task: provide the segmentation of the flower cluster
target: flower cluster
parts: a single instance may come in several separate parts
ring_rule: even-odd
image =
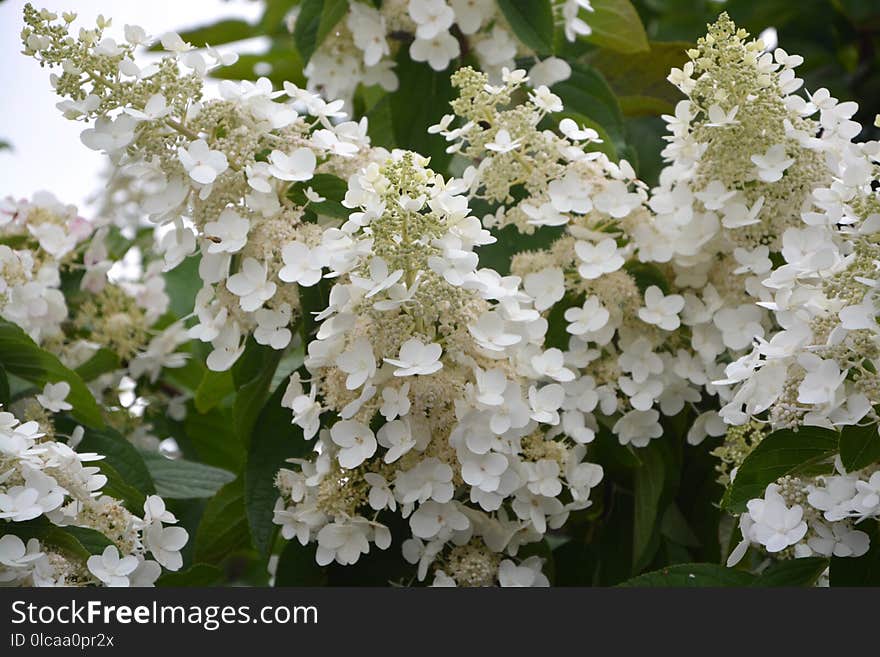
[[[286,266],[298,267],[301,248],[318,246],[321,236],[319,204],[326,200],[308,184],[318,174],[347,176],[368,158],[366,124],[342,121],[342,101],[329,102],[287,83],[283,91],[274,91],[269,80],[220,84],[220,98],[204,99],[204,78],[211,67],[231,62],[211,49],[204,55],[173,33],[160,38],[167,53],[157,64],[139,65],[134,48],[149,41],[141,27],[126,26],[124,43],[103,35],[109,22],[101,19],[93,30],[80,30],[77,39],[69,35],[74,15],[57,16],[26,7],[22,37],[25,51],[46,66],[60,67],[61,73],[52,78],[57,93],[65,99],[58,105],[68,118],[94,123],[81,134],[84,145],[109,154],[116,177],[137,181],[139,212],[160,226],[158,250],[163,256],[165,270],[173,269],[189,256],[200,257],[199,275],[204,285],[196,300],[197,323],[188,334],[213,346],[207,366],[214,370],[228,370],[244,350],[244,338],[251,333],[258,342],[283,350],[293,337],[287,327],[300,311],[297,286],[278,286],[278,281],[299,282]],[[290,102],[276,101],[284,95]]]
[[[448,115],[433,129],[450,141],[449,149],[466,157],[472,165],[465,174],[472,198],[494,210],[482,219],[487,229],[510,225],[526,235],[540,229],[559,233],[549,248],[519,253],[513,257],[512,272],[522,278],[525,291],[535,298],[535,307],[548,321],[565,328],[548,335],[546,355],[532,361],[537,373],[545,373],[555,362],[571,371],[571,387],[579,389],[580,403],[563,414],[564,427],[583,442],[593,441],[601,417],[623,444],[643,446],[663,433],[659,417],[678,414],[687,404],[700,401],[700,386],[706,383],[708,364],[697,358],[679,333],[685,299],[664,283],[662,271],[640,289],[636,268],[637,249],[631,235],[636,228],[651,221],[646,188],[625,160],[615,163],[593,147],[601,141],[595,131],[564,117],[555,130],[541,129],[542,121],[563,110],[561,100],[541,84],[520,103],[513,102],[529,79],[523,71],[503,72],[501,85],[491,85],[486,75],[465,67],[454,74],[453,81],[461,93],[451,105],[460,122],[453,128],[454,115]],[[696,431],[717,431],[717,417],[702,417]]]
[[[725,475],[735,479],[736,469],[768,430],[813,426],[836,428],[859,424],[876,429],[877,311],[874,302],[878,256],[876,243],[878,199],[872,183],[877,179],[878,143],[852,143],[862,127],[851,119],[858,106],[851,102],[840,103],[823,88],[805,98],[795,93],[803,84],[793,71],[803,60],[780,49],[771,54],[723,15],[689,54],[690,62],[669,77],[687,97],[669,118],[669,144],[663,152],[669,162],[650,201],[655,218],[634,231],[642,259],[672,263],[682,284],[695,289],[686,294],[685,320],[692,333],[692,348],[709,360],[728,364],[708,389],[723,401],[718,413],[731,428],[719,453],[726,460]],[[773,554],[859,556],[868,549],[868,534],[852,527],[854,522],[877,516],[870,490],[878,464],[848,474],[838,460],[836,473],[818,477],[786,477],[768,487],[763,499],[753,499],[739,521],[744,540],[730,558],[736,563],[751,543]]]
[[[382,550],[391,544],[391,533],[381,517],[392,512],[407,518],[412,536],[402,543],[405,558],[418,566],[419,580],[433,567],[436,584],[478,585],[546,582],[536,558],[518,563],[501,555],[515,555],[522,544],[540,540],[548,528],[559,527],[571,511],[588,507],[590,490],[602,479],[602,467],[584,461],[584,437],[563,427],[562,414],[584,403],[573,372],[563,364],[560,351],[541,349],[547,324],[515,277],[503,277],[490,269],[479,269],[474,247],[495,241],[469,211],[463,180],[445,180],[426,167],[425,159],[410,152],[396,152],[383,165],[371,164],[350,179],[344,205],[355,210],[343,227],[325,232],[325,265],[336,278],[315,340],[307,346],[308,393],[298,374],[291,379],[284,401],[309,440],[317,434],[314,459],[295,459],[296,469],[281,470],[276,481],[281,492],[274,515],[284,537],[317,542],[317,562],[352,564],[374,544]]]
[[[469,53],[475,56],[482,70],[496,77],[504,67],[513,68],[515,58],[529,57],[535,61],[530,75],[548,85],[569,78],[571,68],[564,60],[554,57],[539,59],[532,50],[518,39],[494,0],[392,0],[382,3],[379,8],[359,0],[349,0],[347,10],[310,59],[304,71],[310,89],[320,91],[325,97],[351,99],[358,85],[378,85],[388,91],[395,91],[400,83],[394,70],[397,53],[404,48],[413,61],[426,63],[436,71],[446,70],[452,61]],[[563,26],[566,38],[572,42],[580,35],[589,35],[591,31],[584,17],[593,10],[588,0],[555,0],[552,5],[556,21]]]
[[[50,419],[50,414],[72,409],[66,398],[71,387],[64,381],[48,385],[32,399],[15,402],[24,407],[24,415],[41,418],[21,422],[12,412],[0,411],[0,517],[4,526],[0,546],[0,582],[4,585],[47,586],[152,586],[164,568],[177,571],[182,565],[181,549],[189,539],[183,528],[166,526],[177,522],[160,497],[152,495],[145,500],[142,517],[135,515],[118,500],[101,492],[108,480],[93,463],[104,458],[99,454],[75,451],[84,431],[79,426],[64,442]],[[86,530],[100,537],[106,545],[100,554],[86,555],[74,529]]]

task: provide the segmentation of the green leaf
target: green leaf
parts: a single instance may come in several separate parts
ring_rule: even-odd
[[[317,565],[315,560],[316,544],[312,543],[306,546],[300,545],[298,541],[292,540],[287,543],[280,555],[275,576],[275,586],[279,587],[294,586],[322,586],[326,584],[327,575],[325,569]]]
[[[624,270],[633,277],[639,289],[642,294],[650,286],[658,286],[664,294],[669,294],[671,290],[669,283],[662,271],[654,263],[644,263],[637,261],[629,261],[624,264]]]
[[[621,154],[626,148],[625,130],[622,111],[614,93],[600,72],[587,64],[573,62],[571,78],[554,85],[553,91],[562,99],[567,111],[575,112],[594,122],[609,136],[616,153]]]
[[[84,363],[76,368],[76,372],[85,382],[89,382],[101,375],[115,370],[120,367],[120,360],[118,355],[110,349],[105,348],[101,348],[90,358]]]
[[[876,424],[871,424],[864,426],[845,426],[840,434],[839,448],[842,464],[847,471],[856,471],[880,460],[880,435]]]
[[[553,9],[549,0],[497,0],[498,5],[513,31],[520,41],[540,55],[548,55],[553,53],[554,26]]]
[[[870,539],[869,551],[860,557],[832,557],[830,563],[830,586],[835,587],[853,587],[880,586],[880,522],[867,520],[857,526],[858,529],[867,533]]]
[[[590,43],[621,53],[632,53],[649,50],[649,44],[645,30],[637,11],[629,0],[592,0],[591,4],[595,12],[585,12],[582,16],[591,28],[593,33],[583,38]]]
[[[8,377],[4,368],[0,364],[0,404],[4,405],[4,406],[9,404],[11,400],[11,391]]]
[[[706,563],[692,563],[675,565],[635,577],[621,584],[622,587],[739,587],[751,585],[755,580],[754,576],[748,573],[716,564]]]
[[[324,0],[323,7],[317,33],[316,44],[316,48],[321,45],[333,29],[346,14],[349,8],[349,0]]]
[[[166,285],[166,291],[170,299],[169,309],[178,319],[190,314],[193,310],[196,296],[203,284],[198,272],[201,257],[197,255],[185,259],[178,266],[164,274]]]
[[[229,371],[218,372],[206,370],[202,380],[197,389],[194,398],[194,404],[197,411],[202,414],[207,413],[223,401],[226,397],[235,392],[235,388],[232,373]]]
[[[54,534],[59,531],[69,535],[91,555],[97,554],[101,554],[106,547],[113,544],[112,541],[99,531],[90,528],[71,526],[67,526],[63,528],[58,528],[51,534]],[[49,542],[53,539],[48,538]]]
[[[294,42],[301,56],[304,65],[308,62],[318,45],[317,36],[324,4],[323,0],[302,0],[293,33]]]
[[[81,423],[95,427],[103,427],[104,423],[100,410],[92,394],[78,374],[64,366],[57,357],[41,348],[18,326],[0,318],[0,364],[8,374],[13,374],[41,387],[48,383],[56,383],[64,380],[71,386],[67,400],[73,407],[71,412]]]
[[[816,427],[801,427],[797,432],[787,429],[772,432],[748,455],[739,468],[734,480],[727,490],[721,504],[734,514],[744,512],[748,500],[763,497],[766,487],[781,477],[794,474],[818,474],[831,470],[827,463],[837,452],[838,434],[832,430]]]
[[[93,462],[109,480],[101,492],[121,500],[130,511],[137,514],[142,513],[145,495],[155,493],[155,486],[142,456],[132,443],[114,429],[107,427],[101,430],[86,428],[82,440],[76,450],[80,452],[95,452],[105,457],[101,460]],[[76,423],[68,418],[60,417],[55,421],[59,430],[66,433],[71,433]]]
[[[233,368],[233,376],[238,392],[233,408],[234,429],[242,442],[246,443],[262,408],[268,396],[274,373],[284,353],[258,344],[251,340],[243,356]]]
[[[91,555],[103,552],[104,548],[112,543],[107,537],[94,529],[72,526],[60,527],[50,523],[44,515],[32,520],[21,522],[6,522],[2,524],[4,534],[12,534],[17,536],[26,543],[30,538],[36,538],[41,542],[61,549],[83,559]]]
[[[390,95],[391,112],[395,143],[397,147],[411,150],[431,158],[431,167],[436,171],[443,171],[451,158],[445,151],[447,145],[442,136],[427,134],[427,127],[436,124],[449,109],[449,103],[454,97],[448,73],[434,71],[425,65],[412,61],[403,48],[397,58],[396,71],[399,81],[399,90]]]
[[[348,11],[348,0],[303,0],[294,29],[294,41],[305,65],[330,32]]]
[[[244,475],[247,518],[254,545],[263,556],[267,556],[272,546],[272,539],[277,527],[272,521],[274,504],[279,495],[274,483],[277,472],[284,465],[287,458],[307,455],[311,446],[304,440],[302,429],[292,423],[292,412],[280,405],[288,383],[282,382],[266,403],[255,425],[250,441]]]
[[[817,557],[791,559],[780,561],[768,568],[758,576],[751,586],[756,587],[812,587],[829,564],[828,559]]]
[[[195,543],[195,561],[212,564],[221,562],[234,551],[247,547],[249,543],[248,529],[245,515],[243,479],[239,478],[222,487],[212,499],[208,502],[196,532]]]
[[[198,563],[183,571],[173,572],[167,571],[162,574],[156,582],[156,587],[204,587],[218,585],[222,580],[224,575],[222,570],[216,566],[204,563]]]
[[[698,547],[702,544],[699,539],[694,533],[678,505],[673,503],[667,506],[662,519],[660,527],[661,534],[666,538],[678,545],[686,547]]]
[[[194,407],[188,410],[184,425],[184,430],[200,461],[221,468],[234,472],[238,472],[244,462],[245,454],[244,445],[235,432],[231,410],[216,408],[204,414],[198,413]]]
[[[258,30],[263,34],[275,34],[277,33],[288,34],[288,30],[284,20],[287,15],[294,7],[300,3],[300,0],[264,0],[265,9],[258,25]]]
[[[666,478],[665,461],[658,441],[653,441],[638,452],[643,464],[634,471],[634,497],[635,501],[633,535],[633,569],[638,573],[650,560],[649,549],[653,542],[656,526],[660,518],[660,503]]]
[[[143,452],[144,459],[155,484],[157,494],[163,497],[178,499],[202,498],[211,497],[226,484],[234,480],[235,475],[225,470],[200,463],[179,459],[170,459],[155,453]]]
[[[308,209],[318,214],[340,219],[347,219],[352,211],[340,204],[345,196],[348,186],[346,181],[332,174],[319,173],[314,175],[310,180],[294,184],[287,190],[287,197],[302,207],[308,203]],[[308,187],[326,199],[319,203],[309,202],[305,195],[305,191]]]
[[[627,54],[599,50],[587,60],[601,72],[619,99],[622,110],[628,116],[658,115],[664,113],[672,114],[676,103],[684,97],[678,89],[666,80],[672,67],[681,67],[687,60],[686,50],[693,45],[688,42],[650,42],[650,51]]]
[[[387,148],[392,148],[396,146],[396,142],[394,134],[393,116],[391,102],[392,94],[385,94],[382,98],[375,103],[367,112],[368,124],[367,133],[373,143],[382,145]]]

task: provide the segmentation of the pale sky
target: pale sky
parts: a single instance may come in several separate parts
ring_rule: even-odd
[[[49,71],[32,59],[20,54],[21,12],[26,0],[7,0],[0,4],[0,139],[12,143],[13,151],[0,150],[0,198],[11,195],[17,198],[29,197],[37,190],[49,190],[64,202],[77,204],[82,209],[101,183],[98,176],[104,157],[81,144],[79,134],[85,125],[64,119],[54,105],[58,100],[49,83]],[[34,6],[57,12],[74,11],[80,16],[76,24],[92,27],[98,14],[113,18],[113,26],[106,33],[120,39],[124,24],[139,24],[151,35],[198,26],[220,18],[242,18],[255,22],[262,12],[263,4],[249,0],[39,0],[33,0]]]

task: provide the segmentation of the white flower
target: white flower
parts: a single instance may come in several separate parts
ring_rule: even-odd
[[[395,486],[397,497],[402,504],[422,503],[428,500],[444,503],[448,502],[452,499],[454,492],[454,487],[452,483],[453,473],[452,469],[448,464],[440,462],[437,458],[431,457],[420,462],[417,466],[406,471],[399,471],[395,480]]]
[[[630,192],[626,183],[620,180],[612,180],[607,182],[603,190],[594,196],[593,201],[595,208],[610,215],[615,218],[623,218],[642,204],[642,197],[636,192]]]
[[[415,537],[429,539],[439,535],[442,536],[450,534],[454,531],[464,531],[470,526],[470,522],[466,516],[458,510],[457,506],[454,502],[440,503],[430,500],[420,505],[410,518],[410,527]]]
[[[616,271],[624,264],[624,260],[617,251],[617,245],[614,239],[607,238],[595,245],[582,241],[576,241],[575,250],[580,262],[578,270],[582,277],[590,280],[598,278],[603,274]]]
[[[541,557],[534,556],[526,559],[518,566],[511,559],[505,559],[499,564],[498,577],[500,587],[550,587],[549,580],[541,571]]]
[[[283,282],[296,283],[304,287],[309,287],[319,282],[322,276],[323,256],[323,251],[319,248],[310,249],[307,245],[295,241],[284,245],[281,252],[284,265],[278,275]]]
[[[534,65],[528,72],[528,76],[532,84],[537,87],[542,86],[550,87],[557,83],[568,79],[571,75],[571,67],[565,60],[557,57],[549,57]],[[560,128],[565,132],[560,123]]]
[[[559,479],[560,471],[560,467],[557,461],[549,459],[542,459],[534,463],[524,463],[528,476],[528,488],[533,494],[548,497],[555,497],[561,493],[562,489],[562,484]]]
[[[384,358],[384,361],[398,368],[394,372],[394,376],[400,377],[418,375],[429,375],[443,368],[443,363],[439,360],[442,353],[441,345],[434,343],[426,345],[416,338],[410,338],[401,347],[398,359]]]
[[[567,332],[573,335],[582,336],[600,331],[607,324],[610,317],[608,310],[603,307],[597,296],[590,296],[585,301],[582,307],[574,307],[566,309],[564,317],[569,324],[566,328]]]
[[[748,514],[753,522],[750,531],[750,538],[764,546],[771,553],[779,552],[799,542],[807,532],[807,524],[802,520],[803,514],[803,508],[799,505],[795,505],[789,508],[778,491],[779,486],[772,484],[766,488],[764,499],[754,499],[747,502]]]
[[[144,545],[150,551],[157,562],[167,569],[174,571],[179,570],[183,563],[180,551],[188,541],[188,534],[186,530],[180,527],[163,527],[161,522],[155,521],[144,530]]]
[[[252,312],[258,309],[276,293],[276,283],[267,280],[268,267],[265,263],[261,264],[255,259],[247,256],[242,263],[240,271],[227,279],[226,286],[229,291],[239,297],[242,310]]]
[[[851,557],[856,558],[866,554],[870,546],[870,538],[865,532],[854,530],[845,523],[840,522],[832,523],[830,527],[824,523],[816,521],[810,524],[816,535],[807,541],[808,546],[816,553],[827,557]]]
[[[57,413],[63,411],[73,409],[72,405],[66,400],[71,388],[69,383],[65,381],[61,381],[56,383],[48,383],[44,386],[42,394],[36,394],[36,399],[43,408],[53,413]]]
[[[337,456],[339,464],[345,469],[354,469],[373,456],[377,449],[376,439],[369,427],[359,422],[351,420],[341,420],[334,424],[331,430],[331,440],[341,448]]]
[[[353,35],[354,45],[364,53],[364,65],[369,66],[374,66],[386,55],[391,54],[386,37],[386,26],[384,16],[376,9],[361,3],[349,4],[350,12],[346,20],[346,24]]]
[[[751,207],[742,202],[736,201],[729,202],[725,205],[723,210],[722,225],[727,228],[737,228],[752,225],[760,222],[759,215],[763,207],[765,199],[761,195]]]
[[[229,369],[243,352],[246,344],[241,340],[241,330],[236,322],[229,322],[223,325],[216,337],[211,340],[213,350],[206,360],[207,367],[213,371],[225,371]]]
[[[449,30],[456,18],[454,10],[448,6],[444,0],[410,0],[408,4],[408,13],[417,26],[416,37],[420,39],[431,39],[444,32]]]
[[[249,220],[240,216],[236,211],[230,208],[226,208],[221,213],[217,220],[205,224],[205,232],[210,242],[207,249],[207,253],[235,253],[241,250],[247,242],[247,237],[250,226]]]
[[[492,452],[488,452],[484,454],[469,454],[462,460],[461,469],[462,478],[467,484],[477,487],[486,492],[492,492],[497,490],[501,481],[501,477],[508,468],[508,460],[504,455]]]
[[[592,32],[590,25],[578,16],[581,9],[591,12],[595,11],[591,5],[590,0],[565,0],[563,7],[564,31],[566,39],[570,42],[574,42],[578,36],[589,36]]]
[[[497,312],[486,312],[479,317],[476,323],[468,326],[469,332],[483,348],[493,352],[499,352],[522,341],[522,336],[516,333],[508,332],[506,323]]]
[[[662,329],[671,331],[677,329],[680,325],[678,314],[684,307],[684,298],[680,295],[674,294],[665,296],[660,288],[652,285],[645,290],[645,307],[638,309],[638,315],[641,320],[650,324],[656,325]]]
[[[364,480],[371,486],[368,499],[371,508],[378,511],[383,509],[388,508],[392,511],[396,510],[397,504],[392,492],[385,478],[375,473],[364,473]]]
[[[0,564],[13,570],[29,568],[36,561],[44,557],[44,553],[39,551],[39,547],[36,539],[29,540],[27,545],[15,534],[8,533],[0,537]],[[0,572],[0,583],[9,581],[7,572]]]
[[[383,389],[382,394],[383,402],[379,412],[389,421],[394,420],[397,416],[402,417],[408,414],[410,409],[410,401],[408,395],[410,386],[409,382],[405,382],[401,387],[395,388],[387,386]]]
[[[351,275],[352,282],[359,288],[366,290],[366,298],[370,298],[394,286],[403,276],[403,269],[398,269],[389,273],[389,269],[384,259],[380,257],[375,257],[370,260],[369,269],[370,278],[366,278],[354,275]]]
[[[207,185],[213,183],[217,177],[229,167],[226,156],[222,151],[212,150],[204,140],[196,139],[186,149],[178,147],[178,156],[181,163],[194,181]]]
[[[277,350],[284,349],[290,342],[292,334],[288,327],[291,317],[291,307],[287,302],[275,309],[259,308],[254,315],[258,326],[254,331],[254,338],[258,344],[268,345]]]
[[[396,461],[412,449],[416,445],[416,441],[412,434],[409,424],[401,420],[394,420],[382,426],[377,433],[377,440],[379,444],[388,450],[383,459],[385,463],[389,464]]]
[[[167,510],[164,500],[159,495],[149,495],[144,502],[144,523],[150,524],[154,521],[160,521],[167,524],[172,524],[177,522],[176,516]]]
[[[487,143],[485,147],[490,150],[500,153],[506,153],[515,149],[520,145],[521,141],[520,139],[512,140],[509,132],[505,129],[500,129],[496,134],[493,141]]]
[[[613,427],[613,431],[618,437],[621,444],[625,445],[630,443],[637,447],[647,446],[651,439],[658,438],[662,435],[663,429],[659,422],[659,412],[654,409],[649,410],[634,410],[627,413],[618,420]]]
[[[837,390],[847,376],[847,371],[841,371],[836,361],[832,359],[824,360],[812,353],[802,353],[798,360],[807,372],[798,389],[798,401],[807,404],[822,404],[835,400]]]
[[[768,148],[764,155],[752,155],[751,160],[756,166],[757,169],[756,174],[759,179],[765,182],[772,183],[781,179],[786,169],[790,167],[795,161],[795,158],[787,157],[785,145],[781,144],[777,144]]]
[[[575,373],[564,366],[564,355],[561,350],[555,348],[551,348],[540,354],[533,356],[530,361],[532,366],[539,376],[544,376],[560,382],[567,382],[575,380]]]
[[[278,150],[273,150],[269,156],[269,173],[276,178],[287,181],[305,181],[312,178],[316,164],[316,158],[314,153],[310,148],[301,147],[288,154]]]
[[[77,241],[76,236],[69,233],[66,228],[49,222],[37,224],[27,224],[28,231],[38,240],[40,247],[54,257],[59,259],[75,248]]]
[[[347,374],[346,387],[349,390],[357,389],[373,377],[376,371],[376,363],[371,343],[364,337],[360,337],[345,351],[336,357],[336,365]]]
[[[87,563],[88,570],[103,583],[110,587],[128,587],[130,584],[128,576],[136,569],[139,563],[137,557],[131,555],[121,558],[115,545],[108,545],[101,555],[93,555],[88,558]]]
[[[549,267],[526,275],[523,281],[523,286],[526,293],[533,298],[535,309],[539,311],[546,310],[563,298],[565,291],[564,271],[558,267]]]
[[[463,34],[468,35],[476,33],[483,24],[487,20],[495,14],[495,6],[493,0],[449,0],[455,15],[455,22],[461,30]]]
[[[114,120],[103,116],[98,118],[95,122],[94,127],[83,130],[80,137],[83,144],[93,150],[99,150],[114,155],[130,144],[134,139],[136,129],[138,121],[133,117],[123,113]]]
[[[858,492],[853,501],[853,509],[860,514],[865,515],[876,514],[880,505],[880,470],[872,474],[867,482],[863,481],[856,481],[856,487]]]
[[[409,54],[413,61],[426,62],[436,71],[441,71],[447,68],[451,60],[460,54],[460,45],[457,39],[447,32],[442,32],[429,39],[416,38],[410,46]]]
[[[555,425],[559,423],[560,419],[558,410],[562,405],[565,399],[565,390],[560,384],[550,384],[538,389],[532,385],[529,390],[529,400],[532,410],[531,417],[536,421],[546,424]]]
[[[324,566],[335,560],[342,565],[350,565],[356,563],[361,555],[369,553],[369,543],[366,533],[366,527],[363,523],[343,522],[338,521],[326,525],[317,533],[317,545],[316,560],[319,565]]]
[[[717,312],[713,318],[713,322],[722,334],[722,340],[725,346],[731,349],[738,350],[745,349],[757,338],[764,337],[764,330],[761,323],[762,313],[760,308],[752,304],[743,304],[735,308],[725,308]]]
[[[564,108],[561,99],[550,91],[548,87],[544,85],[540,85],[529,95],[530,99],[539,110],[552,113],[562,111]]]
[[[573,120],[569,118],[563,118],[559,123],[559,128],[562,133],[572,141],[582,141],[587,140],[598,143],[602,143],[597,131],[591,128],[581,127]]]
[[[146,103],[142,111],[132,108],[126,108],[125,112],[129,115],[139,120],[152,121],[164,117],[170,113],[171,109],[167,107],[167,102],[165,98],[162,94],[158,93],[151,96]]]

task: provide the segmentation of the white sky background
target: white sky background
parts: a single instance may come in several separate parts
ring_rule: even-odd
[[[48,68],[41,68],[36,61],[20,54],[21,11],[27,0],[5,0],[0,6],[0,139],[11,143],[13,151],[0,150],[0,198],[11,196],[25,198],[40,190],[49,190],[63,202],[76,204],[83,211],[87,200],[102,185],[99,176],[105,156],[87,148],[79,141],[79,134],[86,125],[63,118],[55,106],[58,99],[50,85]],[[99,13],[113,20],[113,25],[104,33],[121,41],[123,25],[128,24],[142,25],[151,36],[198,26],[223,18],[243,18],[254,23],[261,15],[263,4],[249,0],[39,0],[33,0],[34,6],[56,12],[73,11],[78,14],[77,26],[93,27]]]

